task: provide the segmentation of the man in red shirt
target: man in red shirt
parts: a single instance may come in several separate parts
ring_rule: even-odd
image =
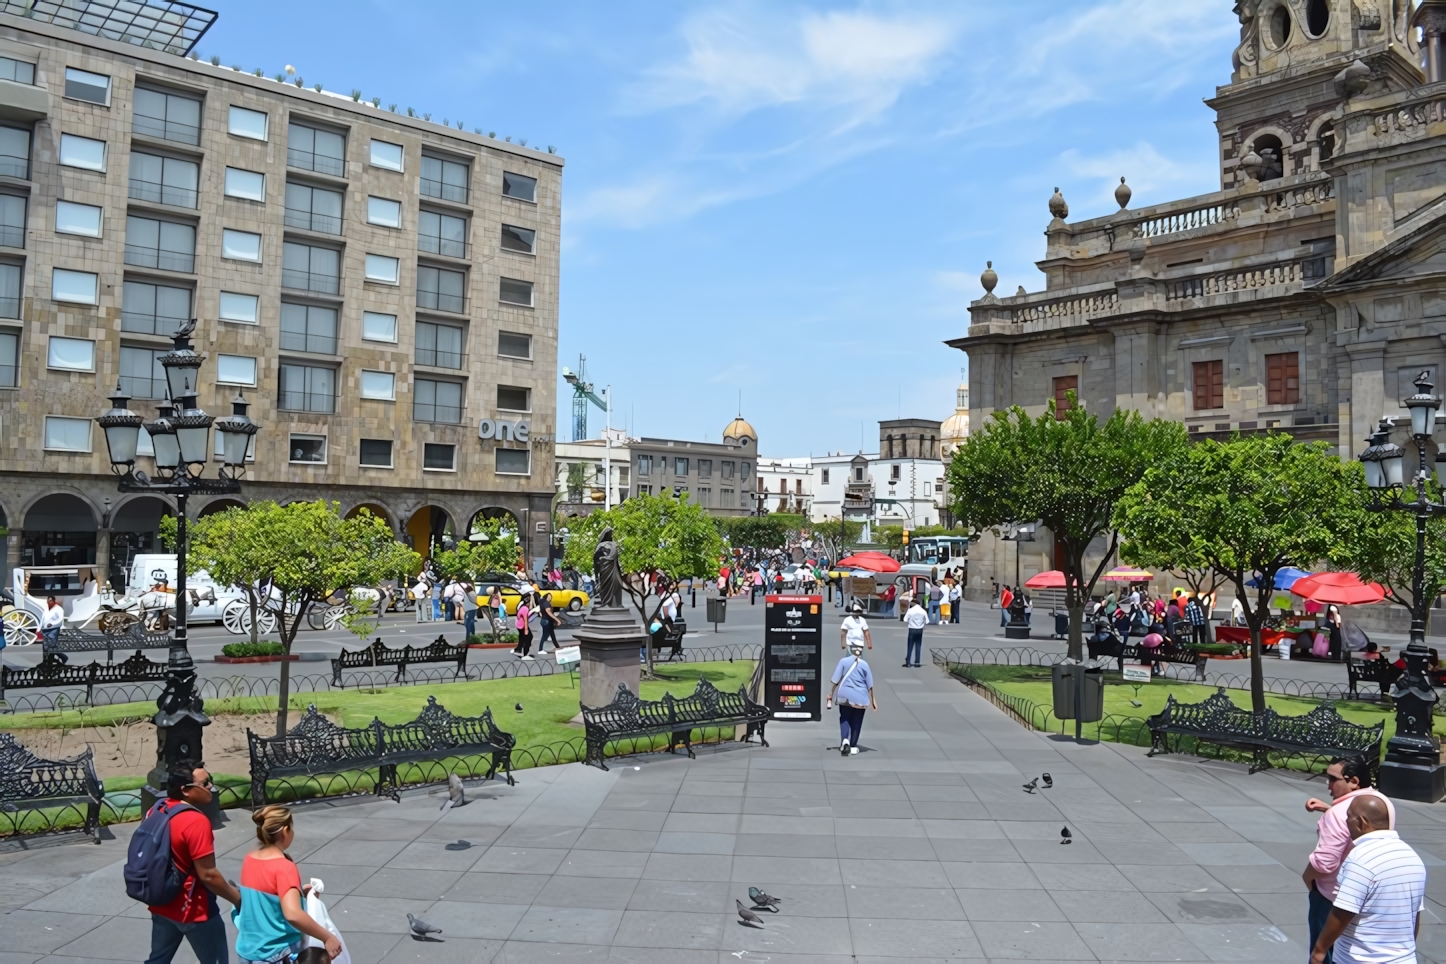
[[[184,803],[196,809],[186,809],[171,818],[169,825],[173,861],[186,878],[177,897],[168,904],[150,907],[153,925],[151,953],[145,964],[170,964],[183,938],[188,940],[200,964],[228,964],[228,939],[215,896],[220,896],[239,908],[241,900],[240,892],[223,877],[216,865],[214,839],[209,818],[198,809],[211,803],[213,787],[209,773],[189,760],[174,765],[168,773],[166,810],[172,810]]]

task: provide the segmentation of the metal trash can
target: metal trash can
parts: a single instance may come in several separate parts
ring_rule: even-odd
[[[1076,707],[1075,702],[1076,686],[1075,673],[1083,674],[1079,720],[1083,723],[1101,721],[1103,714],[1104,673],[1102,668],[1091,667],[1084,664],[1063,662],[1055,664],[1052,669],[1053,712],[1056,718],[1063,720],[1076,719]]]
[[[1070,617],[1068,611],[1054,613],[1054,638],[1064,639],[1069,637],[1069,623]]]
[[[718,624],[726,621],[727,597],[709,597],[706,601],[706,620],[711,623]]]

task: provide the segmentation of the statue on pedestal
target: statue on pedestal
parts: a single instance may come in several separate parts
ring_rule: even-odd
[[[593,555],[594,569],[594,593],[593,602],[595,607],[610,608],[618,608],[622,607],[623,581],[620,563],[620,548],[615,540],[612,527],[608,527],[601,534]]]

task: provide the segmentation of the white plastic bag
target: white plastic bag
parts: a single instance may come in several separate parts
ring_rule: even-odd
[[[322,927],[334,935],[341,944],[341,953],[333,960],[333,964],[351,964],[351,958],[343,937],[330,917],[327,909],[320,896],[324,889],[323,880],[316,878],[310,878],[311,889],[305,900],[305,912]],[[304,947],[323,947],[322,942],[308,935],[304,942]]]

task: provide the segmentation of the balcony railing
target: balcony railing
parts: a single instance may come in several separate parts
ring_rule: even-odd
[[[419,308],[445,311],[460,314],[465,312],[465,296],[442,293],[434,290],[419,289],[417,291],[417,303]]]
[[[29,179],[28,164],[28,158],[8,155],[0,155],[0,175],[24,179]]]
[[[322,274],[294,269],[282,269],[282,287],[334,295],[339,293],[340,287],[339,277],[335,275]]]
[[[123,390],[133,399],[163,399],[168,397],[168,385],[166,379],[140,376],[120,376],[119,380]]]
[[[126,264],[143,267],[188,273],[194,272],[194,254],[148,247],[127,243],[124,250],[124,260]]]
[[[331,394],[300,391],[284,391],[279,392],[279,407],[284,410],[325,413],[333,413],[335,409],[335,396]]]
[[[454,369],[461,369],[463,365],[463,352],[444,349],[416,347],[415,364]]]
[[[443,238],[430,235],[418,235],[418,250],[424,252],[455,258],[465,259],[467,255],[467,242]]]
[[[136,134],[191,145],[199,145],[199,127],[177,121],[137,114],[133,115],[133,129]]]
[[[128,332],[170,336],[188,322],[188,318],[173,317],[142,312],[122,311],[121,316],[122,323],[121,330]]]
[[[154,203],[158,203],[193,209],[197,208],[197,191],[160,183],[131,178],[129,182],[129,198]]]
[[[422,177],[420,181],[420,193],[425,196],[461,203],[466,203],[468,198],[467,186],[450,184],[443,181]]]
[[[334,235],[342,234],[342,218],[313,212],[304,211],[297,209],[285,208],[284,224],[289,227]]]
[[[0,225],[0,245],[16,248],[23,248],[25,244],[25,231],[24,226]]]
[[[460,423],[462,418],[462,409],[460,405],[453,405],[416,402],[414,406],[414,421],[454,424]]]
[[[344,159],[328,155],[316,153],[295,148],[288,148],[287,155],[287,163],[289,167],[330,175],[341,177],[345,175],[345,164]]]
[[[280,333],[280,349],[286,351],[294,351],[335,355],[337,351],[337,336],[306,332],[292,331],[283,329]]]

